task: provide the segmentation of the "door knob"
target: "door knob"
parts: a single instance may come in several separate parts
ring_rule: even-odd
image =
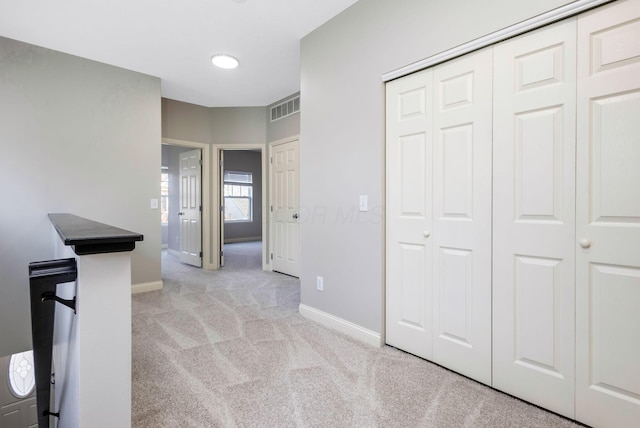
[[[176,213],[180,216],[185,215],[183,214],[185,213],[181,212]]]
[[[591,240],[584,238],[579,241],[580,246],[585,249],[590,248],[591,244]]]
[[[425,230],[423,233],[424,237],[427,238],[430,236],[430,231]]]
[[[297,214],[293,214],[293,218],[296,219],[300,218],[298,217],[300,216],[296,213]]]

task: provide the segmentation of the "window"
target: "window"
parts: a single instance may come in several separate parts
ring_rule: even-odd
[[[161,224],[168,224],[168,208],[169,186],[169,174],[162,171],[161,176]]]
[[[252,208],[253,190],[252,173],[248,172],[224,171],[224,200],[225,222],[252,222]]]

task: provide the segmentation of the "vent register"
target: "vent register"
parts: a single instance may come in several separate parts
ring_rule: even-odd
[[[300,110],[300,95],[295,97],[276,105],[271,108],[271,122],[284,118],[299,112]]]

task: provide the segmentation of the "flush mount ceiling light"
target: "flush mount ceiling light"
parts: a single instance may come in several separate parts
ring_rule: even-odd
[[[220,68],[227,69],[233,69],[238,67],[239,63],[237,59],[229,55],[223,54],[217,54],[212,56],[211,60],[214,65]]]

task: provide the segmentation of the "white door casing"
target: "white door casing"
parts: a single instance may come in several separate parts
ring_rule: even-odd
[[[180,210],[179,216],[180,228],[180,253],[179,258],[181,262],[202,268],[202,259],[201,255],[202,247],[201,218],[202,211],[201,200],[201,165],[202,153],[200,149],[188,151],[180,154]]]
[[[433,148],[433,361],[486,384],[491,384],[491,263],[492,91],[492,64],[493,48],[489,47],[434,68]]]
[[[640,1],[617,1],[578,17],[577,185],[576,280],[576,418],[595,427],[639,427],[640,421]]]
[[[213,270],[218,268],[218,261],[213,255],[215,246],[212,240],[216,238],[217,231],[216,226],[217,223],[216,212],[211,210],[216,204],[212,197],[215,193],[210,186],[216,182],[212,176],[211,161],[211,157],[213,146],[209,144],[196,142],[166,138],[162,138],[162,144],[194,149],[200,149],[202,153],[202,178],[201,182],[202,222],[202,245],[203,259],[202,257],[203,268]],[[172,215],[178,213],[180,208],[171,207]],[[177,190],[179,193],[179,185]]]
[[[568,417],[574,417],[574,390],[575,226],[575,115],[576,19],[573,18],[499,44],[494,49],[494,139],[493,222],[494,226],[493,259],[493,386]]]
[[[225,213],[224,182],[224,150],[220,149],[218,152],[219,160],[218,164],[219,166],[218,175],[219,183],[219,187],[218,191],[219,197],[218,203],[220,208],[219,211],[220,215],[218,224],[219,250],[219,267],[224,267],[224,244],[225,240],[224,236],[225,226]]]
[[[433,70],[426,70],[386,84],[387,101],[386,106],[386,237],[386,343],[421,357],[432,359],[432,266],[433,240],[430,235],[432,230],[432,114]]]
[[[224,166],[220,163],[224,163],[224,150],[251,150],[261,152],[261,157],[262,185],[260,189],[254,188],[254,196],[257,191],[261,193],[263,202],[261,208],[262,234],[262,267],[264,271],[269,269],[267,262],[269,250],[265,243],[270,242],[269,235],[270,225],[268,223],[268,206],[266,206],[269,191],[267,188],[269,170],[268,165],[268,159],[264,144],[245,144],[236,143],[234,144],[214,144],[207,147],[211,147],[212,162],[215,167],[211,169],[211,186],[212,191],[207,196],[213,197],[213,201],[214,208],[211,210],[210,221],[212,233],[211,240],[211,258],[214,263],[213,269],[218,269],[224,261],[224,238],[221,234],[221,228],[223,228],[224,214],[224,196],[223,192],[224,174]]]
[[[271,193],[270,198],[272,225],[271,231],[272,247],[272,258],[271,262],[272,270],[293,276],[298,278],[300,272],[299,243],[299,218],[300,214],[299,197],[299,140],[271,145],[270,162]]]

